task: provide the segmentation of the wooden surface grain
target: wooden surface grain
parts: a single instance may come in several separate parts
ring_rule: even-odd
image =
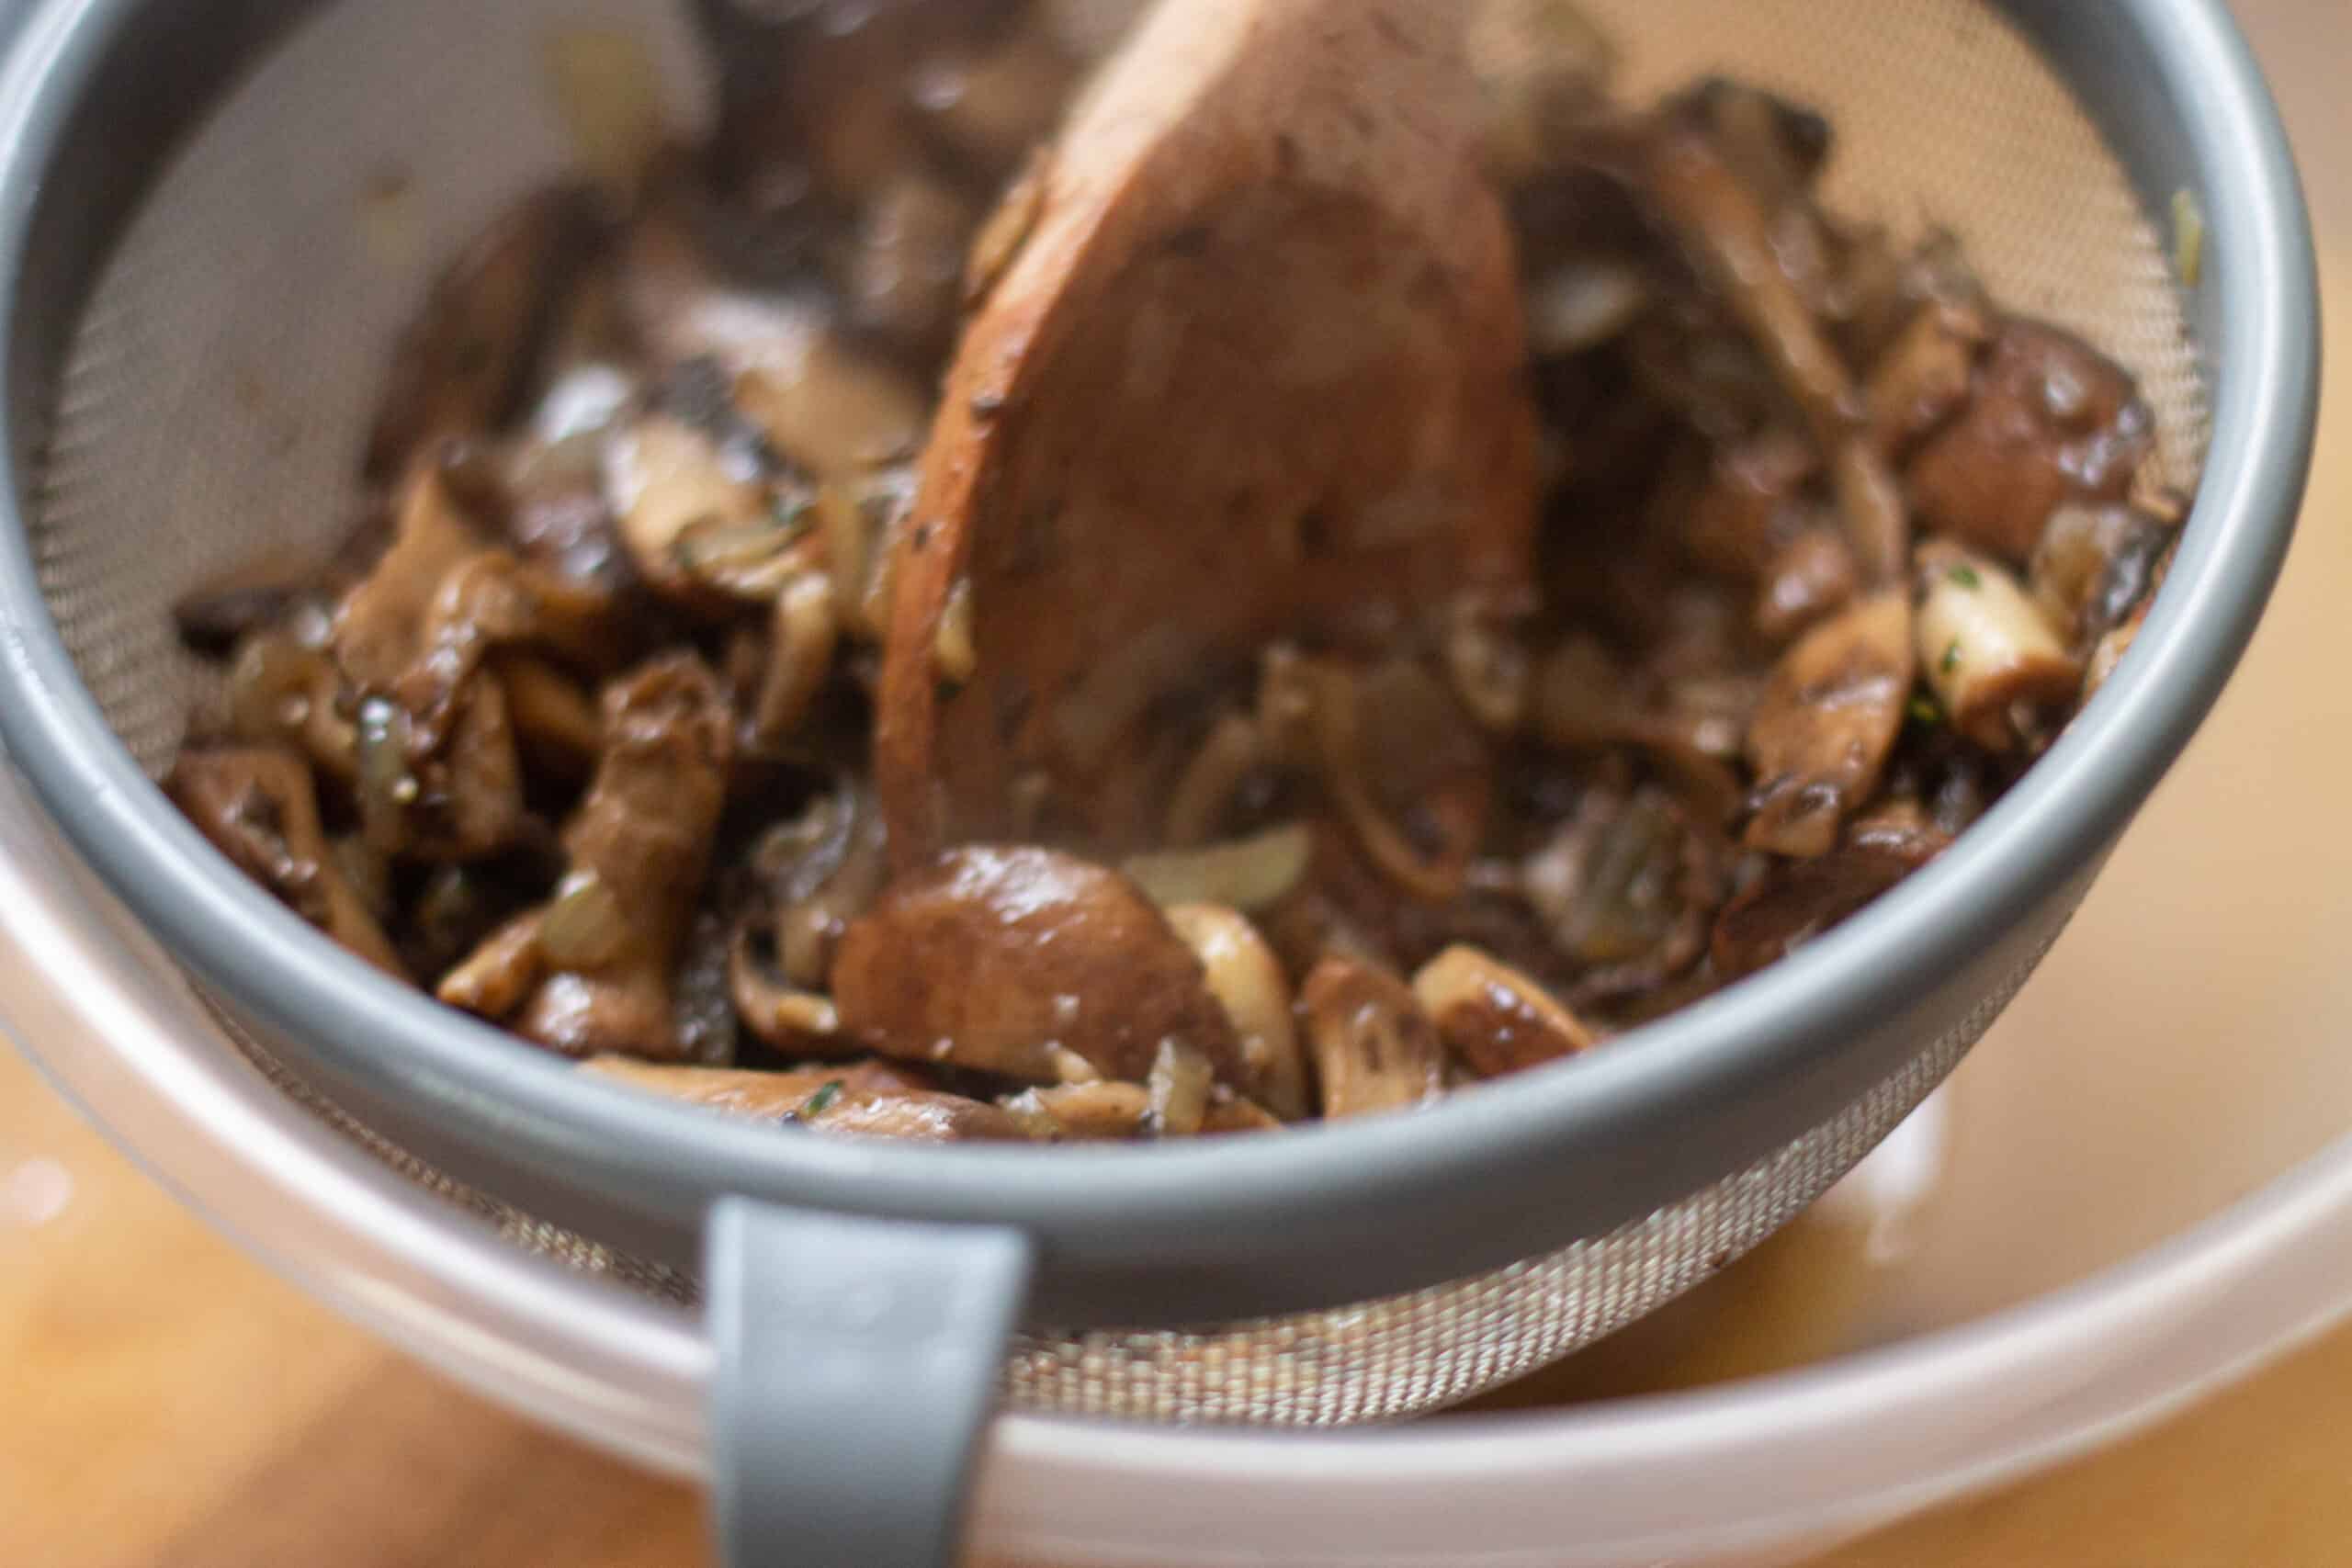
[[[691,1568],[707,1561],[697,1497],[553,1437],[447,1385],[300,1296],[205,1228],[73,1117],[15,1056],[0,1055],[0,1565],[33,1568]],[[1819,1568],[2340,1568],[2352,1533],[2351,1333],[2290,1360],[2162,1431],[2075,1468],[1852,1547]]]
[[[543,1433],[454,1389],[312,1304],[213,1235],[74,1118],[18,1059],[0,1049],[0,1568],[690,1568],[707,1560],[696,1496]],[[2313,1347],[2162,1429],[2094,1460],[1848,1548],[1819,1568],[2335,1568],[2352,1559],[2352,1333]],[[2332,700],[2326,721],[2344,733],[2340,583],[2352,568],[2343,521],[2352,511],[2352,400],[2333,401],[2333,433],[2287,597],[2231,722],[2246,733],[2293,721],[2317,693]],[[2352,29],[2342,0],[2247,0],[2240,6],[2289,100],[2332,261],[2352,263],[2352,178],[2335,162],[2352,143],[2352,103],[2338,91]],[[2336,319],[2352,319],[2352,266],[2335,267]]]

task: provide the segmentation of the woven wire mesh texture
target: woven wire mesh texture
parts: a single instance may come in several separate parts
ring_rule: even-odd
[[[407,0],[402,6],[336,6],[262,64],[175,161],[104,271],[47,410],[51,434],[32,510],[35,554],[56,620],[89,688],[134,756],[160,773],[212,677],[176,646],[168,609],[187,592],[271,557],[316,558],[353,520],[356,453],[395,333],[444,258],[507,202],[563,171],[571,155],[545,75],[550,50],[570,29],[620,30],[642,39],[687,130],[706,108],[679,8],[662,0]],[[1957,231],[1999,297],[2079,331],[2138,373],[2165,431],[2164,478],[2192,481],[2207,431],[2203,385],[2158,236],[2089,121],[2015,33],[1975,0],[1592,0],[1589,8],[1623,43],[1636,94],[1713,71],[1734,72],[1817,105],[1839,128],[1832,199],[1906,235],[1935,220]],[[1167,1419],[1328,1423],[1400,1416],[1477,1394],[1635,1320],[1760,1241],[1849,1169],[1941,1080],[2027,976],[2023,964],[1948,1034],[1922,1038],[1909,1064],[1822,1126],[1748,1169],[1616,1234],[1471,1281],[1354,1309],[1202,1334],[1153,1330],[1021,1343],[1008,1364],[1008,1393],[1023,1408]],[[287,1091],[408,1177],[522,1245],[687,1305],[691,1280],[621,1256],[446,1178],[329,1103],[223,1018],[224,1036]],[[1080,8],[1116,8],[1129,0],[1064,0]]]

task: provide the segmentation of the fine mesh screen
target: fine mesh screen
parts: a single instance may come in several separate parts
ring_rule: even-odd
[[[685,130],[705,111],[682,8],[662,0],[409,0],[334,7],[264,63],[175,164],[104,272],[55,395],[33,521],[35,552],[54,614],[88,685],[130,749],[151,772],[165,768],[208,676],[176,647],[168,609],[182,593],[269,556],[316,557],[348,526],[359,441],[395,334],[442,260],[505,204],[571,162],[545,67],[566,29],[621,30],[641,39]],[[1932,220],[1957,230],[1998,297],[2077,330],[2138,373],[2164,429],[2163,478],[2191,482],[2207,433],[2204,390],[2159,238],[2088,120],[2017,36],[1977,0],[1589,0],[1588,7],[1623,43],[1636,94],[1711,71],[1731,71],[1819,106],[1841,132],[1832,199],[1907,234]],[[1327,1423],[1402,1416],[1477,1394],[1634,1320],[1760,1241],[1853,1166],[1943,1078],[2030,972],[2026,963],[1965,1020],[1837,1118],[1751,1168],[1614,1235],[1466,1283],[1371,1306],[1204,1336],[1153,1331],[1023,1343],[1007,1367],[1010,1395],[1023,1407],[1178,1419]],[[231,1025],[223,1032],[286,1089],[416,1179],[526,1245],[685,1302],[692,1285],[455,1185],[323,1103]],[[1125,0],[1068,0],[1078,10],[1116,9]]]

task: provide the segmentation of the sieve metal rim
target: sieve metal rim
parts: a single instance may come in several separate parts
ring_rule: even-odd
[[[2220,693],[2281,566],[2309,462],[2316,405],[2316,284],[2309,226],[2281,128],[2245,45],[2217,0],[2147,0],[2094,7],[2012,0],[2002,8],[2099,92],[2109,119],[2168,124],[2174,142],[2134,164],[2145,197],[2152,171],[2184,170],[2209,219],[2207,276],[2194,304],[2217,370],[2214,440],[2204,487],[2172,582],[2130,662],[2048,760],[1945,860],[1844,930],[1765,976],[1647,1032],[1638,1049],[1607,1052],[1423,1113],[1211,1150],[988,1152],[880,1149],[766,1135],[594,1086],[367,971],[227,869],[138,770],[82,687],[40,593],[24,520],[24,479],[40,432],[27,413],[95,255],[177,136],[259,37],[310,8],[310,0],[255,0],[211,8],[197,26],[156,0],[50,0],[33,12],[0,77],[0,339],[11,382],[0,419],[13,479],[0,503],[0,735],[81,853],[176,955],[347,1078],[425,1107],[453,1131],[616,1207],[690,1232],[722,1192],[862,1216],[1011,1225],[1040,1240],[1040,1319],[1115,1322],[1143,1288],[1171,1315],[1218,1319],[1329,1305],[1465,1276],[1594,1234],[1700,1188],[1813,1126],[1891,1068],[1905,1037],[1877,1026],[1965,975],[2018,918],[2092,862],[2126,823]],[[171,90],[144,95],[138,124],[95,132],[96,104],[165,56]],[[1416,1247],[1364,1246],[1405,1229]]]

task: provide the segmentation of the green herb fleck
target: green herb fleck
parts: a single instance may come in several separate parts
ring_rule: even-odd
[[[834,1080],[827,1083],[815,1092],[801,1109],[800,1115],[804,1117],[821,1115],[838,1100],[845,1086],[842,1080]]]
[[[1938,703],[1931,697],[1924,694],[1917,694],[1911,700],[1907,710],[1909,718],[1920,725],[1932,728],[1942,723],[1943,714]]]
[[[1951,569],[1948,574],[1949,581],[1962,589],[1973,591],[1983,586],[1981,576],[1972,566],[1962,564]]]
[[[1939,662],[1940,672],[1948,675],[1957,671],[1961,664],[1962,656],[1960,643],[1956,638],[1948,646]]]

